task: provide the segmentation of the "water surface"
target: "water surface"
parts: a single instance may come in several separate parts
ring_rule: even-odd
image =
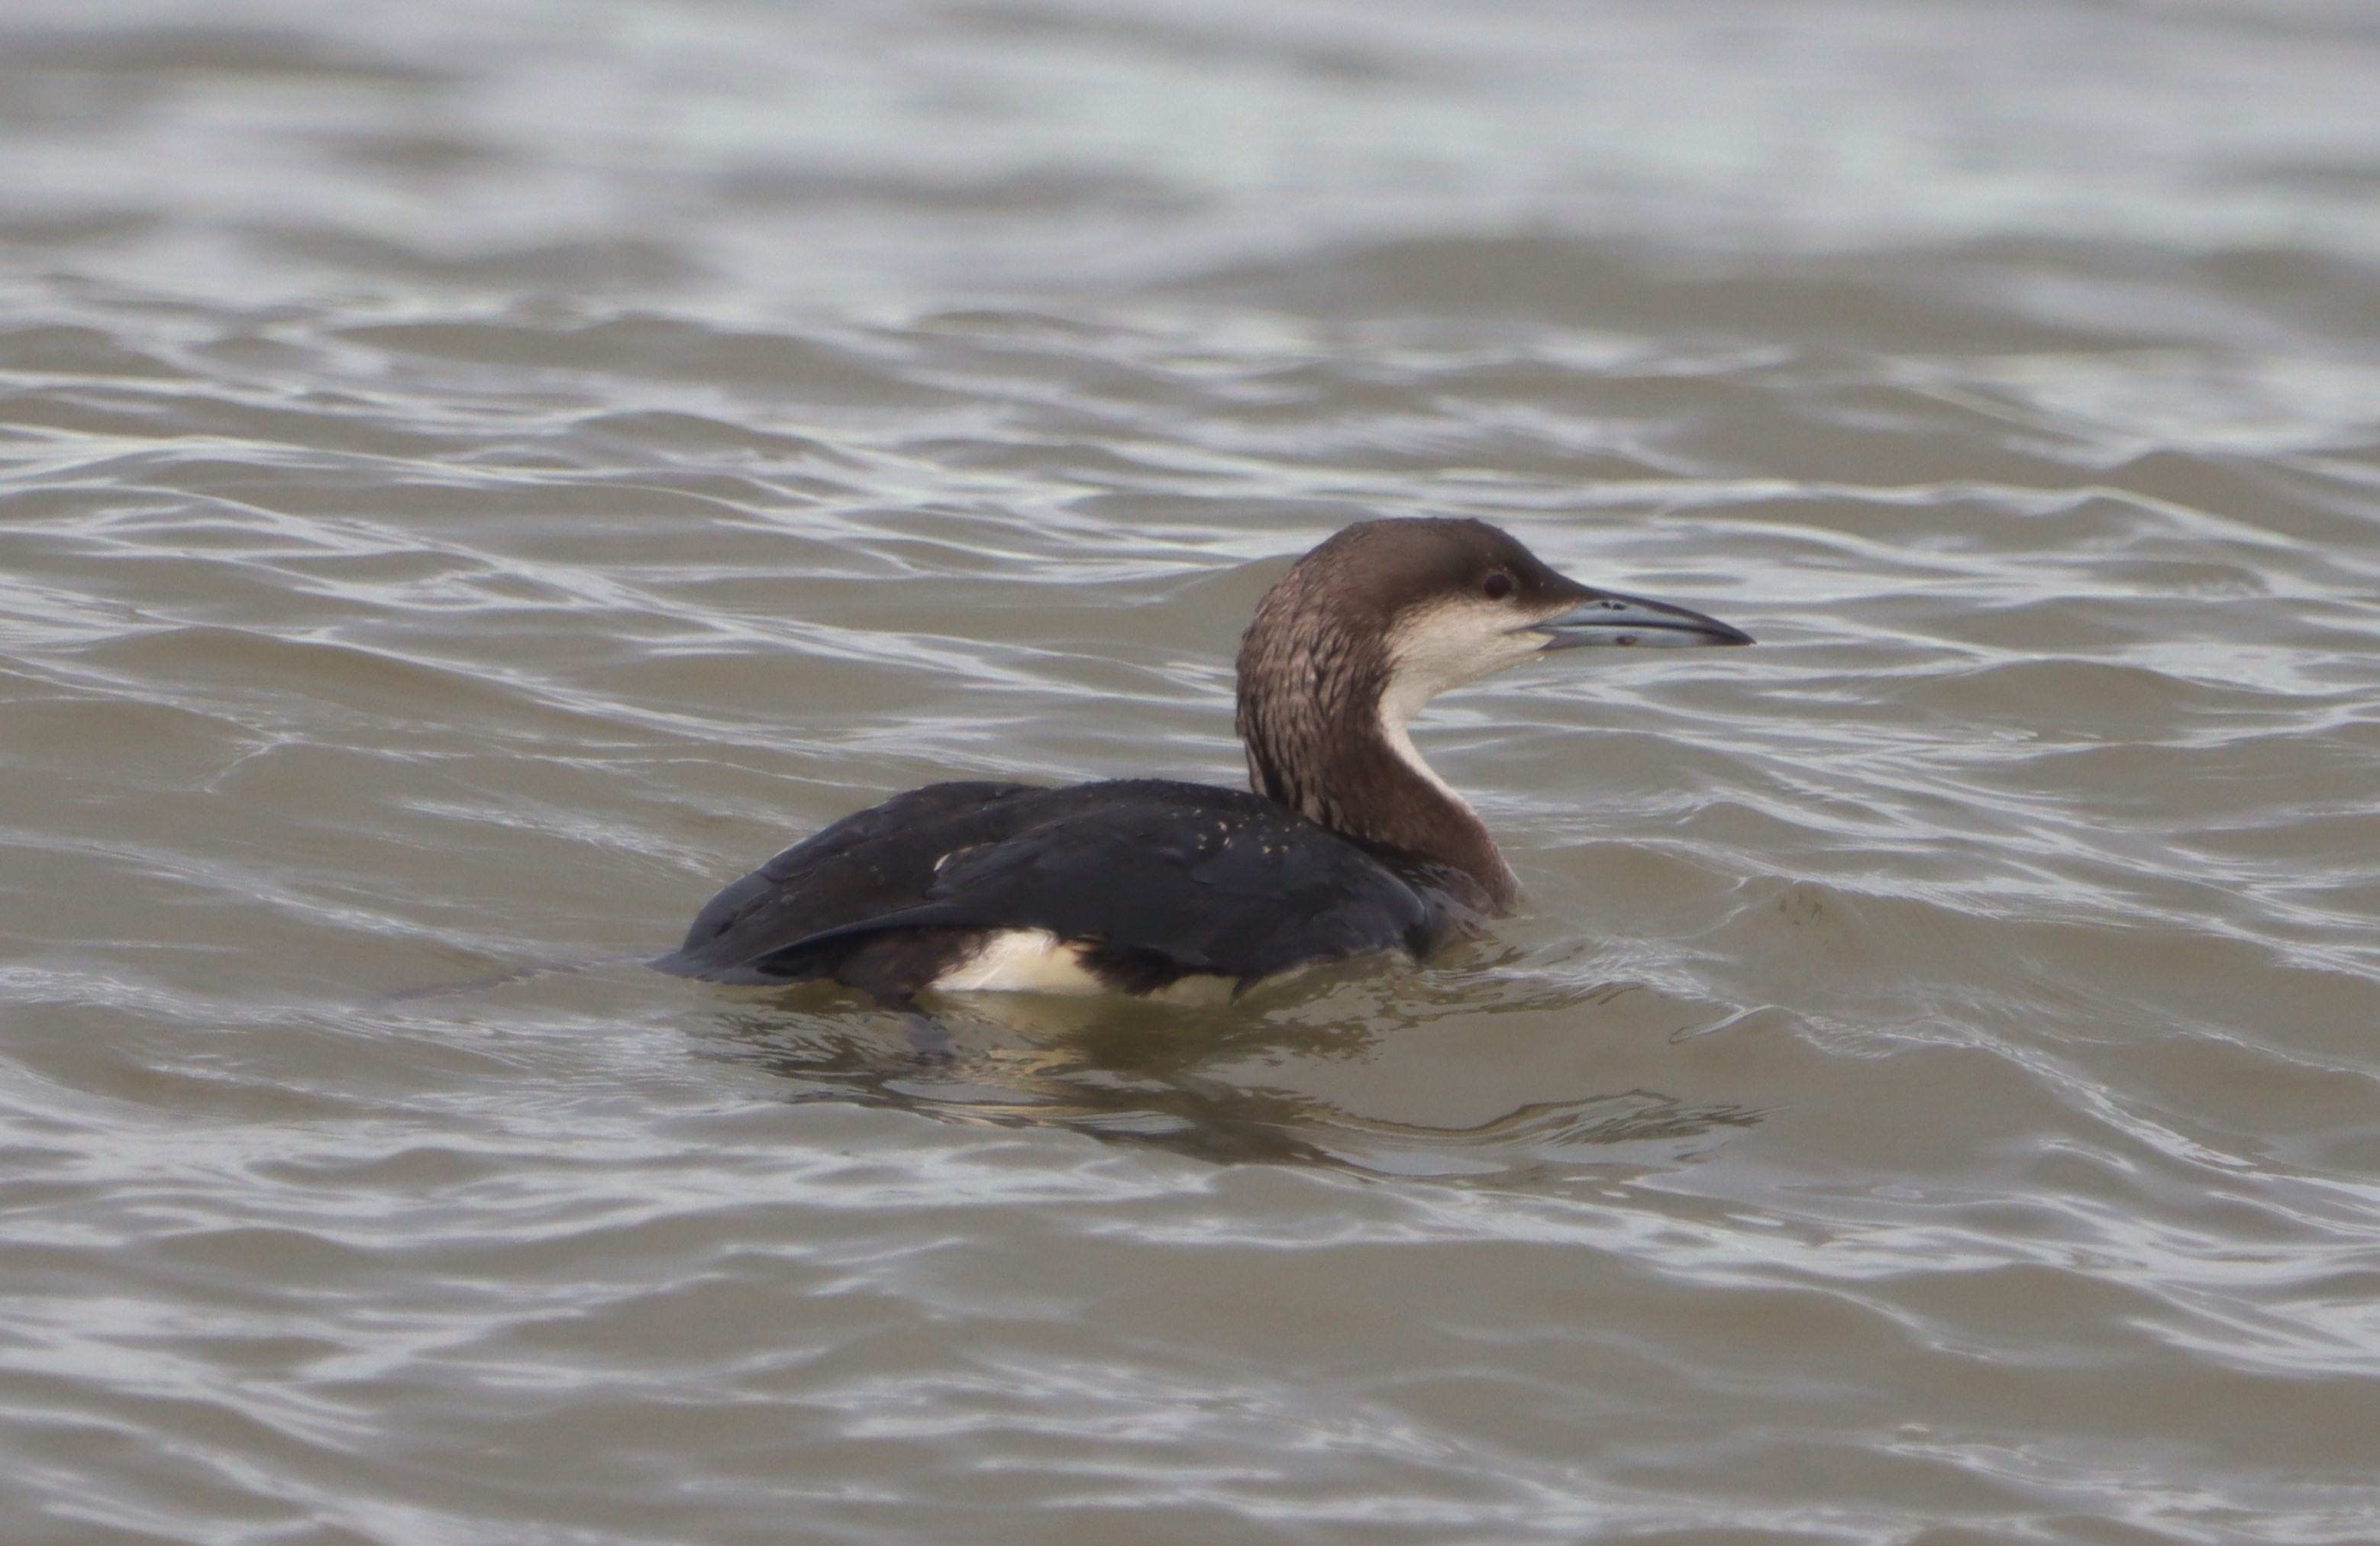
[[[2380,27],[2350,0],[1961,4],[851,4],[501,0],[372,7],[19,3],[0,42],[0,1537],[31,1542],[1416,1541],[2367,1541],[2380,1536],[2380,820],[2371,794],[2380,735]],[[644,971],[716,886],[842,813],[936,777],[1241,779],[1229,701],[1237,630],[1290,557],[1354,517],[1479,515],[1581,578],[1687,602],[1750,628],[1759,648],[1545,664],[1441,700],[1416,739],[1501,837],[1530,893],[1523,913],[1417,972],[1356,962],[1204,1010],[1014,998],[953,1008],[958,1057],[921,1066],[892,1020],[834,990],[726,991]],[[387,996],[544,961],[580,969],[429,996]]]

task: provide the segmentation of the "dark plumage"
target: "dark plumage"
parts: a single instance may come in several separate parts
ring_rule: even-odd
[[[928,987],[1062,986],[1150,993],[1194,976],[1245,984],[1300,964],[1388,950],[1424,960],[1475,920],[1509,912],[1518,888],[1480,819],[1412,754],[1402,725],[1433,693],[1543,651],[1589,644],[1750,643],[1748,635],[1686,610],[1589,589],[1554,573],[1505,533],[1477,522],[1413,520],[1352,525],[1307,554],[1260,602],[1239,655],[1239,724],[1256,792],[1151,779],[1049,788],[1002,782],[953,782],[919,788],[840,820],[723,889],[701,910],[680,948],[651,964],[678,974],[747,984],[832,978],[900,1008]]]
[[[1422,864],[1360,848],[1258,795],[1221,788],[1163,780],[1123,780],[1054,789],[1005,783],[943,783],[907,792],[834,824],[725,889],[705,908],[666,968],[728,982],[761,983],[828,976],[895,1002],[965,958],[981,932],[1026,925],[1088,945],[1084,965],[1109,987],[1145,994],[1194,972],[1253,980],[1303,962],[1395,947],[1419,957],[1437,949],[1457,924]]]

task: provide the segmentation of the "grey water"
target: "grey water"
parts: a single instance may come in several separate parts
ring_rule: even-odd
[[[403,5],[9,0],[0,45],[0,1540],[81,1546],[771,1542],[2350,1542],[2380,1540],[2380,20],[2358,0],[412,0]],[[1581,578],[1692,604],[1751,629],[1758,648],[1545,664],[1441,699],[1415,738],[1500,836],[1529,892],[1520,914],[1419,970],[1352,962],[1206,1009],[989,996],[950,1006],[952,1060],[906,1058],[901,1023],[835,990],[728,991],[645,971],[716,886],[844,812],[938,777],[1239,779],[1230,663],[1247,610],[1292,557],[1350,519],[1482,516]]]

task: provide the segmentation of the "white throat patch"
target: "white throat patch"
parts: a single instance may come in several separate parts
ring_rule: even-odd
[[[1512,630],[1525,624],[1511,606],[1483,599],[1447,600],[1407,613],[1398,621],[1388,641],[1391,670],[1378,704],[1379,730],[1393,753],[1427,782],[1468,810],[1468,803],[1428,767],[1412,743],[1407,727],[1422,707],[1439,694],[1509,668],[1540,652],[1544,638]]]

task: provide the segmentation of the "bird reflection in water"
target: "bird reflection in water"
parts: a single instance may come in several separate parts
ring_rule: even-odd
[[[1762,1118],[1760,1110],[1635,1089],[1524,1102],[1482,1123],[1442,1127],[1362,1114],[1317,1093],[1241,1080],[1264,1063],[1362,1063],[1378,1057],[1393,1033],[1452,1013],[1481,1013],[1475,993],[1441,1004],[1414,994],[1411,977],[1391,993],[1364,981],[1380,975],[1356,963],[1260,996],[1275,1002],[1192,1008],[1120,997],[1001,994],[965,995],[963,1012],[941,1015],[953,1034],[945,1046],[921,1054],[893,1018],[854,1014],[851,996],[824,984],[772,992],[718,1015],[707,1039],[711,1056],[760,1066],[794,1083],[797,1101],[845,1101],[972,1125],[1054,1128],[1214,1161],[1302,1164],[1375,1174],[1512,1183],[1670,1168]],[[1606,992],[1513,998],[1506,982],[1497,1009],[1591,1010]]]

